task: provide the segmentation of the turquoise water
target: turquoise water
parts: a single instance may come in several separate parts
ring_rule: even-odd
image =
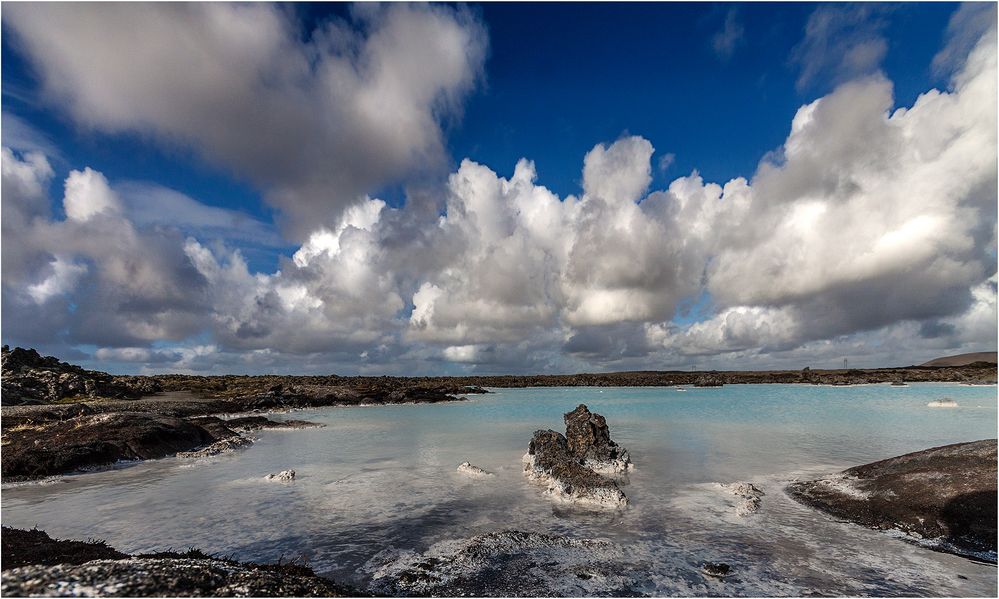
[[[204,460],[163,459],[109,471],[60,477],[44,483],[4,488],[2,520],[6,526],[38,527],[59,538],[103,538],[125,552],[197,548],[248,560],[306,559],[317,570],[364,586],[370,575],[365,565],[380,551],[425,550],[431,543],[509,528],[612,540],[663,570],[645,591],[659,595],[996,595],[996,568],[923,548],[888,535],[839,522],[792,502],[781,490],[790,480],[819,477],[850,466],[943,444],[996,437],[996,388],[915,383],[907,387],[865,386],[734,385],[681,392],[673,388],[561,388],[501,389],[457,403],[320,409],[273,416],[323,422],[326,429],[257,432],[258,441],[243,452]],[[521,458],[535,429],[565,430],[561,416],[581,402],[607,418],[613,439],[630,450],[636,467],[625,490],[632,504],[622,513],[568,512],[552,504],[522,473]],[[713,483],[751,481],[766,492],[760,513],[745,518],[734,513],[734,500]],[[738,574],[718,583],[695,574],[704,560],[731,563]],[[454,467],[465,460],[497,474],[477,481],[458,474]],[[263,482],[262,476],[289,468],[297,471],[295,483]],[[947,397],[957,400],[958,408],[930,408],[926,403]]]

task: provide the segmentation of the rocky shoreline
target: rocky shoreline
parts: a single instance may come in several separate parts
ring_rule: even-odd
[[[275,421],[259,415],[223,419],[218,416],[318,407],[456,401],[483,390],[454,385],[438,386],[372,379],[349,385],[334,377],[266,377],[182,377],[117,377],[101,372],[86,370],[27,349],[3,347],[2,359],[2,483],[19,482],[107,466],[120,462],[161,458],[174,455],[196,458],[231,452],[252,442],[244,433],[265,428],[300,428],[314,424],[302,421]]]
[[[363,596],[359,591],[319,576],[305,565],[295,563],[273,564],[254,564],[215,557],[193,549],[183,553],[167,552],[131,556],[120,552],[102,542],[54,540],[41,530],[24,530],[2,527],[3,572],[0,593],[5,596],[126,597],[173,596],[192,597],[217,596],[246,597],[271,596],[316,597],[340,597]]]
[[[995,563],[997,546],[997,440],[991,439],[937,447],[851,468],[826,478],[792,483],[785,489],[789,496],[802,503],[847,521],[874,529],[900,531],[907,538],[934,549]]]
[[[977,362],[961,366],[912,366],[895,368],[776,371],[638,371],[590,374],[429,377],[393,377],[260,375],[256,376],[229,375],[207,376],[186,375],[116,376],[71,365],[52,357],[43,357],[33,350],[3,346],[3,406],[89,401],[132,400],[156,393],[187,392],[204,400],[201,414],[296,407],[446,401],[471,393],[483,393],[485,387],[504,388],[595,386],[676,386],[715,387],[728,384],[791,384],[844,385],[925,382],[951,382],[971,384],[997,384],[997,364],[990,362]]]
[[[60,420],[50,420],[3,427],[2,478],[3,483],[20,482],[107,466],[120,462],[162,458],[173,455],[189,458],[197,458],[231,452],[252,442],[244,433],[263,429],[302,428],[320,426],[314,423],[298,420],[275,421],[261,416],[242,417],[225,420],[212,416],[192,418],[181,418],[146,412],[114,412],[93,415],[84,414]]]

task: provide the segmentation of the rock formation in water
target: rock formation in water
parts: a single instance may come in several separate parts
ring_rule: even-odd
[[[566,425],[566,440],[569,453],[590,469],[602,474],[624,474],[632,467],[629,452],[610,439],[609,429],[603,416],[590,412],[586,406],[581,404],[574,410],[564,415],[564,421]]]
[[[264,478],[270,481],[289,482],[294,481],[297,473],[293,470],[289,469],[275,474],[269,474]]]
[[[308,567],[295,563],[273,564],[257,564],[217,558],[196,550],[183,553],[167,552],[130,556],[117,551],[104,543],[54,540],[41,530],[22,530],[2,527],[3,574],[0,594],[7,596],[59,596],[142,597],[165,596],[192,597],[342,597],[359,596],[358,591],[318,576]]]
[[[701,569],[704,574],[716,578],[723,578],[731,574],[731,568],[728,564],[717,562],[708,562],[703,564]]]
[[[460,473],[473,478],[484,478],[493,477],[494,474],[485,470],[466,461],[458,465],[456,470]]]
[[[536,431],[530,443],[529,449],[523,459],[525,472],[531,480],[547,485],[546,493],[556,499],[570,503],[598,507],[617,508],[627,506],[627,498],[616,481],[608,475],[625,473],[632,466],[627,450],[620,447],[610,439],[609,430],[603,417],[589,412],[586,406],[581,404],[573,411],[565,414],[564,418],[567,428],[567,437],[555,431]]]
[[[748,516],[754,514],[759,511],[761,504],[761,498],[766,495],[762,490],[750,483],[744,482],[722,484],[719,485],[722,489],[739,499],[735,509],[737,515],[742,516]]]
[[[920,541],[932,541],[933,548],[960,554],[968,554],[995,562],[996,556],[997,530],[997,441],[993,439],[937,447],[847,469],[837,475],[812,481],[791,483],[786,490],[792,498],[830,514],[870,528],[899,530]]]

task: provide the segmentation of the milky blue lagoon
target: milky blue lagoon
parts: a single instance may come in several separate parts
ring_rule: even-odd
[[[369,560],[407,549],[422,550],[434,542],[500,530],[515,529],[606,539],[623,545],[635,559],[648,560],[654,570],[640,591],[653,594],[776,595],[925,595],[996,596],[996,567],[922,548],[886,534],[843,523],[791,501],[781,490],[789,480],[818,477],[850,466],[938,445],[997,436],[996,387],[914,383],[908,387],[868,386],[740,385],[682,391],[671,388],[553,388],[501,389],[459,403],[318,409],[274,416],[325,422],[323,429],[257,432],[258,441],[243,452],[196,461],[168,458],[109,471],[60,477],[41,484],[9,485],[3,491],[3,524],[20,527],[37,526],[56,538],[103,538],[121,551],[136,552],[196,547],[245,560],[266,561],[303,556],[316,570],[362,586],[371,578]],[[630,450],[636,467],[625,490],[632,504],[622,513],[567,512],[554,506],[522,473],[521,459],[536,428],[564,429],[561,415],[581,403],[606,416],[613,439]],[[751,481],[767,493],[758,515],[736,516],[733,499],[712,483]],[[699,575],[704,561],[732,563],[736,573],[722,582]],[[454,471],[465,460],[497,474],[493,479],[474,480]],[[264,475],[291,467],[299,477],[290,485],[263,481]],[[930,408],[926,403],[946,397],[956,400],[959,408]]]

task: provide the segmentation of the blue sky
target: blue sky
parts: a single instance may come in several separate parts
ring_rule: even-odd
[[[652,206],[646,196],[696,172],[704,185],[744,178],[754,185],[761,160],[779,165],[798,109],[863,81],[863,98],[877,98],[880,82],[888,82],[889,103],[875,109],[886,113],[912,105],[928,90],[953,91],[960,63],[934,67],[936,57],[952,46],[964,61],[973,36],[988,35],[988,10],[958,20],[959,4],[830,5],[781,3],[531,4],[435,5],[433,27],[463,34],[458,72],[430,73],[415,86],[438,77],[430,101],[413,109],[426,120],[403,157],[345,188],[323,169],[352,156],[334,116],[314,115],[330,127],[302,172],[318,181],[305,192],[286,181],[292,166],[267,174],[246,165],[268,160],[267,137],[245,139],[262,147],[254,157],[236,156],[241,142],[219,141],[227,132],[201,134],[184,123],[139,112],[120,118],[100,106],[122,81],[80,66],[84,61],[43,48],[50,39],[90,39],[107,26],[108,47],[83,45],[77,52],[128,54],[128,40],[114,29],[115,16],[143,27],[169,27],[169,20],[137,9],[134,15],[113,15],[114,9],[76,8],[96,17],[93,30],[74,31],[74,18],[45,20],[46,7],[5,12],[2,44],[4,143],[21,162],[29,150],[42,148],[52,171],[43,177],[54,223],[66,218],[63,181],[88,167],[100,175],[141,235],[151,227],[195,240],[223,265],[237,249],[251,274],[289,276],[291,259],[320,227],[335,231],[342,213],[365,195],[387,202],[375,225],[347,228],[375,234],[386,253],[393,239],[418,241],[384,224],[389,213],[402,222],[416,222],[413,196],[436,198],[438,215],[450,216],[453,182],[466,158],[509,180],[521,157],[534,161],[535,182],[560,198],[598,196],[584,183],[583,166],[598,143],[619,151],[615,164],[645,160],[648,178],[633,201]],[[51,351],[76,352],[93,366],[125,371],[174,366],[181,369],[296,368],[386,371],[386,363],[366,363],[376,354],[421,371],[554,370],[643,366],[701,360],[765,366],[784,364],[790,350],[841,353],[815,344],[864,346],[864,335],[903,335],[887,326],[954,331],[950,340],[933,337],[924,354],[977,347],[975,333],[960,337],[958,319],[980,299],[975,289],[994,289],[994,238],[971,230],[957,233],[973,240],[977,253],[958,256],[964,264],[993,257],[940,287],[910,282],[927,294],[928,308],[895,319],[842,317],[851,324],[693,349],[665,357],[656,343],[665,343],[667,353],[697,322],[710,323],[728,311],[805,310],[806,296],[731,293],[709,280],[729,248],[701,250],[696,259],[670,246],[659,260],[678,270],[659,281],[650,273],[663,265],[636,258],[643,271],[634,290],[604,280],[584,294],[565,279],[580,266],[535,273],[527,281],[560,279],[550,314],[524,330],[470,320],[438,334],[414,331],[420,289],[445,289],[444,297],[457,298],[437,276],[442,264],[456,270],[491,267],[486,262],[450,262],[438,256],[437,240],[423,239],[432,250],[421,268],[392,261],[392,282],[373,283],[380,293],[399,296],[384,307],[384,323],[362,335],[330,329],[331,344],[288,342],[264,334],[256,344],[220,331],[219,300],[208,290],[204,305],[184,317],[182,326],[104,336],[66,328],[67,315],[104,297],[110,274],[98,275],[100,258],[88,249],[75,258],[48,247],[28,265],[4,266],[5,316],[40,309],[38,301],[18,304],[13,295],[52,278],[57,257],[78,287],[34,296],[64,301],[47,337],[5,325],[4,343],[37,344],[45,338]],[[249,21],[276,27],[288,40],[268,53],[297,46],[317,64],[364,52],[377,36],[403,20],[424,18],[420,11],[314,4],[261,7]],[[350,273],[334,269],[316,273],[301,259],[301,282],[328,277],[311,310],[340,309]],[[202,206],[246,215],[254,225],[208,228]],[[621,317],[585,315],[591,292],[629,300],[601,307]],[[160,58],[166,78],[183,59],[150,43],[141,56]],[[389,153],[362,130],[361,165]],[[210,276],[178,244],[176,271],[199,270],[198,286]],[[871,352],[871,361],[917,359],[902,341],[888,353]],[[113,296],[128,306],[166,302],[115,289]],[[209,30],[193,43],[226,50],[226,36]],[[226,359],[200,365],[194,357],[193,347],[212,348]],[[163,203],[152,189],[177,191],[196,203]],[[181,82],[174,102],[185,104],[203,89]],[[465,273],[454,283],[464,289],[484,286],[480,273]],[[318,49],[316,31],[332,24],[332,50]],[[199,215],[172,220],[155,214],[158,205]],[[238,358],[256,352],[284,356],[259,365]],[[877,303],[883,281],[854,292]],[[185,119],[225,120],[206,103],[205,114],[186,114]],[[578,353],[566,339],[603,340]],[[701,260],[700,272],[677,274],[687,259]],[[177,23],[209,19],[192,7]],[[290,284],[267,291],[288,304]],[[614,144],[628,139],[643,139],[655,149],[649,157],[643,145]],[[885,222],[875,240],[907,224]],[[330,200],[314,199],[315,188],[331,185]],[[415,43],[400,25],[397,46]],[[292,207],[286,194],[314,194]],[[960,302],[937,298],[962,288]],[[537,305],[537,299],[518,298],[518,309]],[[454,299],[453,315],[472,310]],[[676,220],[659,233],[677,235]],[[638,258],[655,238],[628,254]],[[913,264],[881,274],[894,278]],[[250,123],[234,122],[229,127],[255,129]],[[154,62],[136,72],[157,72]],[[805,193],[787,202],[815,199]],[[355,44],[347,54],[337,44]],[[635,309],[638,295],[649,301]],[[13,235],[5,233],[5,253]]]

